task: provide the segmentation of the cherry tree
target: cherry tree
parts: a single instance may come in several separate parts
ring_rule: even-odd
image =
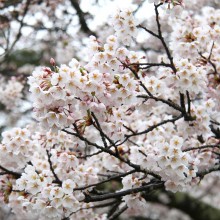
[[[159,0],[149,1],[134,0],[130,7],[118,8],[112,11],[107,23],[91,28],[88,21],[93,15],[83,11],[79,1],[30,1],[1,2],[2,11],[2,47],[1,64],[2,84],[0,91],[3,110],[12,115],[20,111],[22,126],[15,120],[14,127],[5,129],[2,133],[0,161],[0,203],[4,219],[58,220],[89,219],[99,220],[114,219],[150,219],[215,220],[220,219],[220,198],[218,192],[220,184],[220,57],[220,10],[218,1]],[[33,49],[42,51],[36,64],[31,62],[26,66],[13,64],[13,54],[26,46],[34,43]],[[77,22],[78,32],[74,45],[70,43],[75,35],[72,26]],[[151,7],[152,15],[145,16],[146,7]],[[21,110],[25,103],[31,103],[31,109]],[[42,21],[39,13],[42,9],[46,23]],[[66,43],[54,45],[54,40]],[[25,36],[24,27],[31,32]],[[46,35],[39,36],[42,29]]]

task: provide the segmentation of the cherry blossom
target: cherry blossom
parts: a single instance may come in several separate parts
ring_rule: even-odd
[[[218,215],[219,203],[219,196],[213,196],[215,202],[213,206],[209,191],[217,195],[219,184],[220,125],[219,100],[220,89],[219,26],[220,14],[218,9],[206,5],[206,0],[202,1],[202,9],[196,10],[194,6],[199,2],[159,0],[147,2],[153,3],[153,18],[142,18],[143,22],[137,20],[139,8],[145,2],[134,1],[133,6],[114,10],[109,19],[109,33],[100,37],[102,30],[96,34],[85,23],[84,12],[75,5],[76,13],[80,17],[81,28],[90,35],[85,42],[85,57],[76,56],[64,62],[57,57],[49,59],[50,66],[37,66],[28,79],[30,99],[33,104],[33,123],[23,128],[18,126],[3,132],[0,147],[0,205],[7,207],[19,218],[40,220],[89,219],[105,220],[120,217],[126,219],[141,215],[150,218],[155,209],[155,218],[177,219],[176,211],[166,213],[169,206],[180,209],[176,202],[176,196],[185,196],[192,202],[201,202],[201,207],[212,207]],[[1,89],[2,103],[8,110],[18,104],[22,97],[23,84],[13,78]],[[53,8],[59,16],[52,1],[48,1],[48,7]],[[193,212],[184,209],[185,214],[191,216]],[[144,39],[145,35],[147,40],[139,43],[139,37]],[[59,1],[58,7],[68,4]],[[181,213],[181,220],[186,218]],[[67,9],[67,15],[72,10]],[[69,51],[72,45],[67,45]],[[204,205],[201,201],[209,203]],[[74,5],[74,1],[69,2]]]

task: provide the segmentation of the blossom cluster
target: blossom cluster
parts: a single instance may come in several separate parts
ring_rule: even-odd
[[[69,150],[77,147],[78,145],[78,143],[74,137],[62,131],[58,131],[57,133],[53,133],[51,130],[47,132],[44,132],[44,129],[43,131],[39,131],[37,132],[33,135],[33,139],[40,143],[41,146],[48,150],[52,149],[55,145],[57,150],[69,151]]]
[[[32,157],[34,152],[38,150],[38,143],[32,140],[31,135],[27,128],[13,128],[12,130],[3,132],[2,135],[3,138],[0,147],[1,152],[0,157],[1,165],[5,167],[9,167],[14,170],[19,170],[25,167],[26,163],[30,161]]]
[[[137,193],[135,194],[127,195],[123,197],[123,199],[126,204],[129,208],[131,208],[135,205],[137,208],[136,212],[137,211],[141,211],[141,212],[148,207],[148,205],[145,201],[144,198],[141,197],[141,193]],[[141,186],[143,181],[140,180],[136,177],[132,175],[127,175],[129,176],[124,177],[122,181],[123,186],[122,190],[125,190],[139,187]]]
[[[111,24],[112,24],[116,33],[116,36],[121,40],[124,45],[130,45],[132,41],[132,38],[135,38],[137,34],[137,30],[136,25],[137,27],[137,22],[134,16],[133,17],[132,9],[127,9],[129,8],[122,10],[118,9],[112,16],[111,20]]]
[[[83,132],[85,127],[90,125],[89,112],[94,112],[101,121],[109,121],[109,117],[116,119],[109,123],[105,123],[105,126],[109,127],[116,126],[112,123],[120,123],[120,113],[117,113],[122,105],[128,106],[127,110],[130,106],[134,104],[136,91],[138,88],[138,81],[132,76],[131,72],[124,69],[123,62],[133,63],[138,61],[138,55],[134,52],[122,47],[118,47],[118,42],[116,36],[109,36],[102,52],[100,51],[97,40],[92,37],[91,47],[92,49],[96,48],[89,63],[84,67],[80,66],[79,62],[74,59],[68,65],[62,65],[59,67],[55,67],[55,71],[53,71],[49,68],[42,68],[34,71],[33,76],[29,77],[30,90],[32,93],[34,104],[35,118],[40,121],[42,126],[46,128],[49,127],[54,131],[60,128],[67,127],[76,121],[80,121],[80,128]]]
[[[178,128],[178,130],[183,137],[186,132],[186,130],[189,134],[196,135],[202,135],[205,137],[210,137],[211,135],[211,131],[209,125],[209,123],[211,119],[211,117],[215,115],[215,111],[213,110],[215,106],[215,104],[213,100],[212,99],[208,99],[203,105],[196,105],[191,107],[191,112],[192,116],[196,119],[194,121],[188,122],[184,121],[181,119],[177,122]]]
[[[213,58],[218,55],[216,50],[219,46],[220,40],[219,36],[220,28],[219,23],[220,11],[219,9],[215,10],[214,8],[208,7],[204,7],[202,11],[202,15],[196,16],[195,17],[191,16],[190,11],[185,11],[179,19],[178,17],[178,23],[172,24],[173,31],[171,35],[171,39],[170,46],[174,53],[175,57],[181,57],[190,58],[193,62],[197,61],[201,57],[200,53],[204,55],[207,59],[211,52]],[[214,43],[214,47],[212,50],[213,45]]]
[[[156,56],[155,63],[150,63],[150,59],[122,45],[130,45],[131,39],[135,37],[137,23],[130,9],[119,10],[112,16],[111,21],[116,33],[107,37],[104,43],[94,36],[90,36],[87,51],[89,62],[81,63],[73,58],[68,65],[62,64],[57,67],[55,61],[51,59],[52,67],[38,67],[29,78],[30,91],[32,95],[35,119],[41,123],[39,127],[16,128],[2,133],[3,138],[0,147],[0,170],[4,173],[0,177],[0,199],[8,203],[13,212],[25,219],[50,220],[71,219],[88,219],[107,220],[106,210],[98,212],[95,208],[104,204],[95,203],[106,197],[114,200],[109,202],[114,207],[120,193],[125,193],[120,198],[120,204],[115,208],[127,208],[130,214],[132,209],[137,213],[144,213],[150,206],[143,197],[142,191],[133,194],[132,189],[140,189],[148,184],[160,183],[166,190],[174,192],[185,191],[198,184],[201,179],[200,172],[211,172],[219,162],[219,90],[219,35],[219,19],[212,18],[208,15],[206,10],[216,13],[215,17],[218,17],[219,10],[205,8],[203,14],[205,26],[201,26],[197,16],[189,16],[190,12],[185,12],[178,18],[167,18],[166,22],[176,21],[170,38],[170,51],[164,39],[160,34],[152,34],[161,41],[166,53]],[[152,1],[156,3],[166,3],[175,7],[181,5],[184,1]],[[106,192],[98,191],[103,185]],[[186,29],[182,23],[186,21]]]
[[[203,67],[194,65],[186,59],[175,60],[175,65],[177,69],[177,73],[176,74],[168,73],[171,72],[167,69],[168,70],[163,73],[163,77],[167,77],[164,79],[167,80],[167,85],[175,91],[180,91],[178,92],[185,93],[187,90],[191,95],[193,97],[199,94],[206,92],[205,89],[207,86],[208,81],[207,78],[205,69]],[[161,70],[164,71],[164,69]]]
[[[26,190],[27,196],[22,196],[18,197],[18,200],[22,201],[24,207],[29,207],[30,205],[29,212],[31,208],[33,210],[37,210],[38,214],[41,216],[47,217],[51,219],[57,218],[61,218],[63,215],[63,210],[65,209],[66,216],[75,211],[79,208],[79,203],[78,201],[82,196],[77,197],[77,199],[72,195],[73,189],[76,184],[72,180],[68,179],[63,182],[61,187],[57,186],[58,185],[52,183],[52,174],[50,170],[44,170],[42,173],[38,174],[33,166],[28,165],[25,169],[25,173],[23,173],[21,177],[16,182],[15,188],[20,191]],[[30,193],[31,197],[28,197]]]
[[[51,159],[52,163],[57,167],[54,170],[58,177],[62,180],[69,179],[73,179],[75,182],[77,187],[90,185],[90,184],[98,182],[98,178],[97,174],[99,170],[99,168],[91,166],[90,162],[84,162],[82,161],[80,162],[75,155],[74,152],[69,152],[63,151],[65,152],[60,152],[52,149],[51,154],[52,155]]]
[[[184,139],[178,136],[174,136],[168,143],[164,138],[157,136],[158,140],[153,142],[153,145],[148,144],[148,145],[141,147],[131,146],[131,153],[130,157],[132,162],[139,164],[144,170],[154,172],[160,175],[162,179],[165,183],[166,189],[174,192],[180,191],[185,187],[192,182],[192,178],[196,177],[197,168],[194,164],[194,159],[190,155],[190,154],[182,151],[182,147],[184,143]]]
[[[15,78],[13,76],[7,83],[6,85],[5,82],[1,82],[0,92],[1,102],[6,108],[6,109],[11,110],[18,105],[21,100],[22,96],[23,96],[22,92],[24,87],[24,85]]]

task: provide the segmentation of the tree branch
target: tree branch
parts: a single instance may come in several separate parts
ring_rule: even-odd
[[[139,135],[146,134],[158,127],[164,124],[171,122],[173,123],[183,117],[182,113],[181,115],[178,116],[172,119],[165,120],[155,125],[154,125],[143,131],[134,133],[129,135],[125,135],[126,137],[130,137]]]
[[[50,155],[49,150],[46,150],[48,158],[49,166],[50,164],[50,170],[51,170],[53,174],[55,179],[55,183],[56,183],[61,186],[62,184],[62,182],[58,177],[54,170],[51,159],[50,160],[51,156],[51,153]]]
[[[22,174],[14,171],[9,170],[6,168],[0,165],[0,169],[4,171],[6,171],[1,173],[3,175],[8,174],[12,175],[17,178],[20,178]]]
[[[188,148],[184,150],[183,151],[183,152],[187,152],[193,150],[199,150],[209,148],[213,148],[211,149],[215,148],[219,148],[220,150],[220,145],[218,144],[216,145],[205,145],[197,147],[194,147]]]
[[[130,189],[117,192],[105,194],[104,195],[92,196],[85,194],[85,199],[83,201],[87,203],[92,202],[101,201],[114,198],[122,198],[120,197],[124,196],[140,192],[142,192],[146,191],[150,189],[151,190],[162,188],[164,183],[162,182],[158,182],[160,183],[155,183],[146,185],[139,187]]]
[[[164,3],[161,3],[157,5],[155,3],[154,7],[155,5],[156,21],[158,30],[158,34],[159,38],[161,41],[165,50],[171,65],[171,67],[174,73],[178,72],[177,71],[177,70],[174,64],[173,59],[173,58],[166,43],[162,34],[161,27],[159,19],[159,13],[158,8]]]
[[[92,35],[97,36],[97,34],[95,32],[91,31],[86,22],[85,18],[85,14],[81,9],[79,3],[79,1],[77,0],[70,0],[70,1],[72,5],[76,11],[77,14],[79,18],[79,22],[81,26],[81,30],[88,35]]]

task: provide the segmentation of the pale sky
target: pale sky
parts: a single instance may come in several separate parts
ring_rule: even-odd
[[[106,21],[108,18],[116,8],[127,8],[131,7],[135,9],[137,8],[132,4],[132,0],[112,0],[114,1],[106,0],[102,0],[98,2],[100,2],[100,6],[94,5],[93,7],[92,5],[87,2],[89,2],[88,0],[84,0],[81,5],[83,10],[83,11],[88,12],[94,15],[94,21],[90,23],[92,24],[90,25],[94,26],[100,25],[104,22],[102,21]],[[146,16],[150,16],[154,10],[152,10],[153,4],[149,4],[146,0],[145,2],[137,14],[136,13],[137,18],[141,20],[146,19]]]

